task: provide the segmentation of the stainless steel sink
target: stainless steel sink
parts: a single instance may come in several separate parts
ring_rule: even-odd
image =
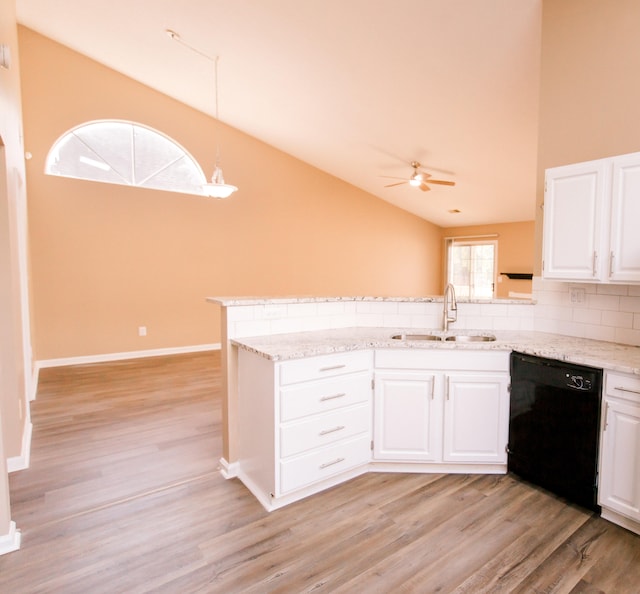
[[[428,334],[396,334],[391,337],[392,339],[397,340],[425,341],[441,341],[442,337],[438,335]]]
[[[496,336],[492,335],[462,334],[449,335],[437,334],[398,334],[390,336],[394,340],[419,341],[438,341],[461,342],[491,342],[496,340]]]
[[[444,338],[445,341],[466,342],[488,342],[495,341],[496,337],[492,335],[451,335]]]

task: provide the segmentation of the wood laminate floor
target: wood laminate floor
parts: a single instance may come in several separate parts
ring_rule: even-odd
[[[265,511],[238,480],[224,480],[216,469],[221,450],[219,353],[203,353],[41,370],[38,398],[32,405],[33,434],[31,468],[10,475],[12,515],[22,533],[22,549],[0,557],[0,592],[16,594],[185,593],[287,592],[340,593],[514,592],[640,594],[640,537],[511,476],[369,474],[270,514]]]

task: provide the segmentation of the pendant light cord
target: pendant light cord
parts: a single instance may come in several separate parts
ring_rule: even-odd
[[[218,105],[219,101],[218,92],[218,66],[219,56],[212,56],[206,53],[183,40],[178,33],[170,29],[166,29],[166,33],[172,40],[176,41],[188,49],[200,56],[206,59],[214,64],[214,88],[215,110],[215,125],[216,151],[216,160],[215,165],[218,169],[220,161],[220,154],[218,136],[219,138],[219,110]]]
[[[216,148],[216,161],[215,165],[217,169],[220,163],[219,138],[219,126],[218,103],[218,66],[219,56],[215,56],[214,60],[214,83],[215,105],[215,126]]]
[[[192,51],[210,61],[217,62],[218,56],[213,57],[186,42],[181,38],[179,34],[169,28],[164,32],[172,39],[178,42]]]
[[[218,107],[218,66],[219,56],[212,56],[193,46],[182,39],[178,33],[168,28],[165,32],[166,32],[169,37],[200,56],[214,63],[214,86],[215,108],[215,117],[216,121],[219,120]]]
[[[219,127],[218,86],[218,66],[219,56],[212,56],[184,41],[179,34],[170,29],[164,30],[168,36],[196,54],[206,59],[214,64],[214,87],[215,109],[214,127],[216,147],[216,156],[214,173],[211,184],[206,184],[207,187],[217,186],[217,190],[223,189],[226,192],[214,196],[218,197],[227,197],[238,188],[225,183],[220,166]]]

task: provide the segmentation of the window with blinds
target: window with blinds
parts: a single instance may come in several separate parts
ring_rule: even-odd
[[[495,288],[497,253],[497,240],[484,238],[446,238],[446,257],[447,281],[453,284],[456,292],[456,296],[460,298],[477,299],[492,299],[495,294]]]

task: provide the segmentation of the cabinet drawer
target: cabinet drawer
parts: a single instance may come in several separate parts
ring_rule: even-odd
[[[283,458],[325,445],[369,431],[371,422],[370,408],[367,403],[312,417],[302,421],[295,421],[282,426],[280,430],[280,457]]]
[[[344,377],[340,377],[281,388],[280,393],[280,420],[284,422],[310,415],[316,414],[359,403],[368,401],[371,394],[371,376],[369,372],[364,372]]]
[[[370,369],[372,365],[372,351],[354,351],[352,352],[339,353],[284,362],[279,365],[280,385],[286,385],[304,381],[314,380],[346,374]]]
[[[605,375],[605,394],[608,395],[638,403],[640,403],[640,376],[628,375],[618,373],[608,372]]]
[[[351,468],[368,463],[371,455],[370,444],[370,436],[366,434],[352,440],[342,441],[332,446],[312,451],[307,454],[288,459],[280,462],[280,484],[281,494],[297,489],[340,473]]]

